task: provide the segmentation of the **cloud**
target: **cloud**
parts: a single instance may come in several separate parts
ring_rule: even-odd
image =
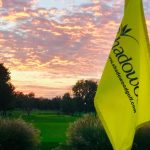
[[[22,9],[26,7],[30,7],[34,6],[34,4],[38,1],[36,0],[1,0],[1,4],[3,8],[10,9],[15,9],[13,8],[18,9]]]
[[[12,79],[18,90],[22,90],[25,92],[32,90],[39,95],[48,96],[58,94],[62,95],[62,93],[74,84],[78,79],[84,79],[99,78],[105,64],[121,20],[123,13],[123,4],[120,0],[114,4],[113,0],[102,1],[94,0],[89,3],[76,6],[71,5],[74,8],[56,8],[38,7],[38,1],[34,0],[3,0],[1,4],[2,6],[0,14],[1,19],[0,20],[0,61],[5,63],[10,69],[12,73]],[[147,7],[150,3],[149,1],[145,1],[146,7],[146,13],[148,29],[150,34],[150,27],[149,8]],[[60,87],[57,90],[56,87]]]

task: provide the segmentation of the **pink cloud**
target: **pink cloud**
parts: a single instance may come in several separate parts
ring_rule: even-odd
[[[0,30],[0,49],[1,61],[6,63],[14,74],[19,71],[19,75],[13,76],[13,82],[16,86],[18,90],[22,90],[25,92],[32,90],[37,94],[41,90],[40,96],[45,96],[62,95],[64,91],[67,91],[77,80],[85,78],[89,79],[94,78],[99,78],[102,71],[117,32],[120,23],[123,10],[121,2],[115,4],[113,9],[109,4],[113,2],[109,0],[107,2],[103,0],[100,2],[96,0],[93,0],[93,3],[75,7],[72,11],[67,9],[49,8],[40,8],[36,7],[36,0],[2,0],[2,5],[6,10],[0,13],[0,15],[3,19],[5,27]],[[150,34],[149,12],[146,12],[148,29]],[[39,73],[30,74],[29,71],[38,71]],[[40,83],[38,82],[39,78],[42,79]],[[58,80],[63,82],[57,84]],[[50,85],[45,85],[48,81]],[[61,88],[56,89],[56,85]],[[25,84],[24,80],[29,84]],[[50,82],[52,79],[54,82]],[[46,78],[46,81],[43,79]],[[66,86],[61,87],[62,85]]]

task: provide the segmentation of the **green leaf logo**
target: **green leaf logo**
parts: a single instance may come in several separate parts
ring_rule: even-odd
[[[133,39],[139,44],[138,40],[134,37],[128,34],[132,31],[132,28],[128,27],[128,24],[127,24],[123,26],[121,25],[118,32],[119,34],[119,36],[124,36],[129,37]]]

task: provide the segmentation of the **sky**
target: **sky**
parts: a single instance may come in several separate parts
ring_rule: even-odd
[[[16,88],[16,91],[21,91],[25,93],[34,92],[37,97],[42,97],[51,98],[57,96],[61,96],[67,92],[71,92],[71,88],[78,80],[87,79],[99,80],[111,48],[123,15],[124,1],[122,0],[0,0],[0,63],[4,63],[6,67],[8,67],[11,73],[11,81]],[[143,0],[146,19],[149,35],[150,35],[150,0]]]

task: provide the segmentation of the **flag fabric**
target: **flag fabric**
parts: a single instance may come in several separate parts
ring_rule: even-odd
[[[125,8],[126,8],[129,1],[130,0],[125,0]]]
[[[136,129],[141,125],[146,122],[150,121],[150,83],[150,51],[148,35],[144,15],[142,0],[126,0],[125,7],[124,16],[112,48],[105,67],[97,90],[94,102],[96,110],[100,119],[113,146],[114,150],[127,150],[131,149],[134,136]]]

